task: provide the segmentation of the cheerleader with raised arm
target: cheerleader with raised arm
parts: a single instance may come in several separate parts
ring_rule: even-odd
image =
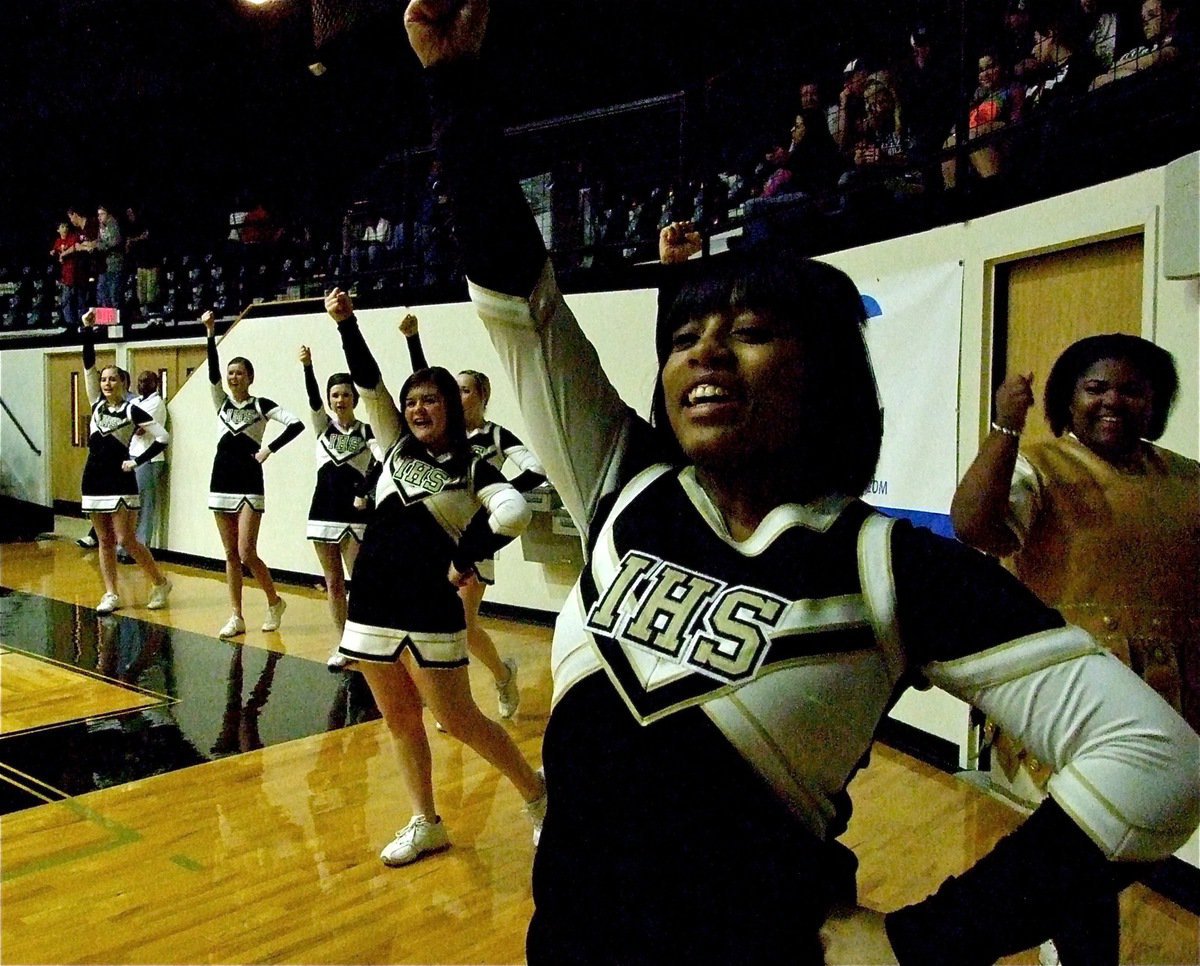
[[[542,750],[551,801],[534,864],[527,959],[531,964],[608,963],[984,964],[1037,945],[1087,904],[1114,893],[1188,840],[1200,816],[1200,740],[1171,706],[1080,627],[1074,627],[985,555],[874,510],[859,497],[875,476],[884,422],[865,338],[866,309],[854,282],[834,267],[773,247],[688,262],[691,246],[668,226],[661,239],[664,270],[654,347],[658,365],[650,423],[620,398],[558,286],[538,227],[504,156],[503,128],[490,97],[521,63],[482,48],[489,7],[485,0],[411,0],[404,21],[431,88],[435,144],[473,301],[511,378],[529,437],[588,544],[588,561],[555,627],[551,661],[555,687]],[[836,841],[850,817],[849,782],[866,760],[880,722],[907,686],[929,683],[977,705],[1051,768],[1048,800],[979,862],[919,902],[888,912],[855,907],[854,867]]]
[[[213,511],[225,554],[226,581],[232,613],[218,634],[225,639],[243,634],[246,628],[242,611],[243,565],[248,568],[265,592],[269,610],[261,630],[268,632],[278,630],[286,604],[276,591],[269,570],[257,553],[257,540],[265,503],[263,465],[267,459],[303,431],[303,422],[270,399],[249,394],[255,372],[249,360],[240,356],[229,361],[226,370],[227,392],[223,389],[215,339],[215,317],[210,310],[201,317],[207,332],[207,360],[212,399],[222,429],[213,463],[207,507]],[[263,443],[268,421],[280,422],[284,428],[270,444]]]
[[[84,333],[83,356],[86,389],[91,409],[87,459],[82,478],[82,506],[90,515],[99,545],[99,563],[105,591],[96,609],[99,614],[109,614],[123,606],[118,591],[116,550],[119,543],[149,577],[153,584],[147,605],[150,610],[166,607],[171,586],[158,567],[151,553],[137,538],[136,529],[140,505],[135,470],[165,449],[170,437],[164,427],[126,397],[126,385],[117,366],[107,366],[97,373],[94,339],[95,312],[89,310],[81,319]],[[130,457],[129,444],[139,429],[154,440],[135,458]]]
[[[534,453],[510,430],[486,419],[486,409],[491,393],[490,379],[484,373],[473,370],[462,370],[457,375],[463,406],[469,443],[476,456],[487,461],[499,471],[510,460],[520,473],[509,482],[523,494],[546,481],[545,471]],[[460,588],[459,593],[464,605],[469,654],[487,667],[494,679],[500,718],[510,719],[519,707],[520,695],[517,680],[518,664],[514,658],[501,659],[492,638],[480,620],[479,611],[487,587],[495,582],[494,558],[478,562],[477,576]],[[418,318],[410,313],[401,322],[401,333],[405,336],[414,371],[428,366],[420,340]]]
[[[372,477],[371,471],[380,455],[370,426],[356,418],[355,409],[360,397],[348,372],[333,373],[327,381],[325,399],[321,398],[309,346],[301,346],[299,352],[310,410],[310,420],[316,436],[317,477],[308,516],[307,535],[322,566],[331,617],[340,635],[345,627],[347,608],[346,579],[352,572],[365,531],[368,516],[363,495],[365,482]],[[335,647],[327,663],[331,670],[340,670],[347,663]]]
[[[546,803],[544,782],[525,760],[505,728],[480,713],[469,688],[464,610],[456,591],[475,575],[478,564],[521,533],[531,516],[526,500],[493,467],[473,454],[468,443],[459,389],[451,373],[437,366],[412,373],[394,401],[358,327],[349,296],[336,289],[326,297],[326,309],[337,324],[349,367],[384,455],[376,495],[376,506],[354,571],[354,588],[340,650],[363,673],[393,737],[414,816],[380,854],[385,865],[403,865],[451,844],[434,802],[431,753],[422,713],[422,702],[449,733],[476,751],[510,780],[526,802],[525,810],[538,836]]]

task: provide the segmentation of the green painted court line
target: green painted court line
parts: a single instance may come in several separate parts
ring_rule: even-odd
[[[180,855],[170,857],[170,861],[189,871],[198,872],[203,871],[203,866],[198,862],[186,856]]]
[[[105,817],[92,809],[71,798],[65,798],[60,801],[47,804],[64,806],[80,817],[111,833],[108,840],[68,852],[31,861],[13,868],[6,865],[0,873],[0,882],[6,882],[33,873],[45,871],[105,852],[141,840],[143,836],[137,831]]]

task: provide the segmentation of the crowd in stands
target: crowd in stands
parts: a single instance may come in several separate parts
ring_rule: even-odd
[[[1196,69],[1194,27],[1181,0],[1017,0],[1004,0],[961,38],[958,24],[931,22],[900,26],[891,52],[852,51],[840,77],[824,77],[802,64],[787,138],[766,131],[757,142],[723,146],[719,158],[693,158],[678,166],[694,176],[674,179],[624,171],[594,172],[587,157],[564,166],[562,156],[545,161],[562,174],[543,187],[548,241],[570,268],[653,260],[658,231],[674,221],[693,221],[708,235],[740,229],[752,241],[779,234],[834,239],[839,225],[857,242],[902,221],[912,230],[954,216],[944,201],[991,194],[1016,184],[1067,187],[1105,152],[1067,149],[1118,129],[1120,121],[1140,121],[1195,109]],[[229,235],[202,245],[148,223],[138,208],[68,209],[45,263],[0,269],[0,330],[76,327],[87,306],[110,307],[135,326],[194,320],[207,308],[227,317],[254,300],[321,295],[335,285],[385,295],[457,280],[460,274],[445,197],[435,162],[403,188],[404,197],[372,198],[350,205],[340,226],[283,228],[260,203],[244,198],[229,215]]]

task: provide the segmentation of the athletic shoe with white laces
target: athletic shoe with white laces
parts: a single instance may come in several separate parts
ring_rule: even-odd
[[[147,609],[153,610],[162,609],[167,605],[172,586],[168,580],[164,580],[161,584],[156,585],[152,588],[147,605]]]
[[[329,671],[335,673],[346,670],[350,663],[350,659],[340,653],[339,647],[336,644],[327,659],[326,666]]]
[[[230,617],[220,630],[218,636],[223,639],[226,639],[241,635],[245,633],[245,623],[242,617],[235,614]]]
[[[265,632],[277,631],[281,624],[282,617],[287,605],[285,600],[280,596],[274,605],[269,605],[268,610],[268,616],[262,625],[261,629]]]
[[[518,663],[512,658],[505,658],[502,662],[509,671],[507,681],[496,685],[498,701],[499,716],[503,719],[511,719],[519,707],[521,697],[517,682]]]
[[[106,615],[111,614],[122,606],[118,595],[107,591],[102,597],[96,607],[96,612],[101,615]]]
[[[538,846],[545,817],[548,800],[544,771],[540,767],[536,773],[542,784],[543,791],[540,797],[528,803],[523,807],[523,811],[533,826],[532,836],[534,847]]]
[[[419,859],[422,855],[439,851],[449,848],[450,844],[445,827],[440,819],[430,822],[422,813],[413,816],[407,826],[397,832],[395,839],[382,850],[380,856],[385,865],[394,867],[409,864]]]
[[[89,549],[95,548],[99,545],[97,539],[93,534],[89,533],[76,540],[77,545],[82,548]]]

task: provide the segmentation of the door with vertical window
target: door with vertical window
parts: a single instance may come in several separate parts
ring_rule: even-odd
[[[49,410],[49,430],[52,500],[73,504],[81,503],[81,477],[86,460],[90,411],[80,353],[76,351],[69,354],[54,354],[46,357]],[[115,352],[97,351],[97,371],[115,363]]]

